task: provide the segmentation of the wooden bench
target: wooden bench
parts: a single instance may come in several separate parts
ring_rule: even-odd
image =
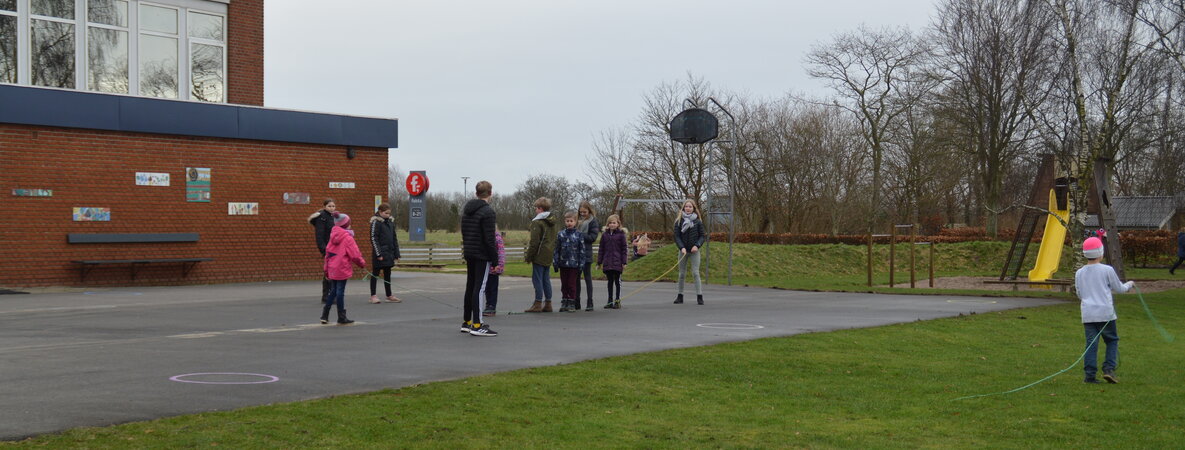
[[[1005,284],[1012,285],[1012,291],[1018,291],[1020,285],[1037,286],[1057,286],[1060,288],[1060,292],[1067,292],[1069,286],[1073,286],[1073,280],[1050,279],[1043,281],[1013,280],[987,280],[982,282],[986,284]]]
[[[68,243],[73,244],[137,243],[192,242],[197,242],[200,237],[198,233],[70,233],[67,237]],[[135,280],[137,273],[142,266],[150,264],[161,264],[178,263],[182,264],[182,274],[184,278],[198,262],[211,261],[215,259],[206,257],[177,257],[173,258],[115,259],[72,260],[71,263],[81,265],[81,280],[85,281],[87,274],[95,267],[103,265],[120,265],[127,264],[131,266],[132,280]]]

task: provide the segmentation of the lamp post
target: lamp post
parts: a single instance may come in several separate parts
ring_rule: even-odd
[[[467,189],[467,182],[470,177],[466,176],[462,176],[463,182],[464,182],[463,195],[468,192]]]

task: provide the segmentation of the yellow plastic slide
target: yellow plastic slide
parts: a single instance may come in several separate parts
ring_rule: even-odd
[[[1068,222],[1069,210],[1058,210],[1054,191],[1051,188],[1049,198],[1049,210],[1057,216],[1050,214],[1047,219],[1036,261],[1035,266],[1028,274],[1029,281],[1045,281],[1052,277],[1053,273],[1057,271],[1067,231],[1066,227],[1056,217]]]

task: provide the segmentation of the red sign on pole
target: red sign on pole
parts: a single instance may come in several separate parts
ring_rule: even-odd
[[[408,193],[412,196],[419,196],[423,194],[428,190],[429,182],[425,174],[413,172],[408,175],[405,183]]]

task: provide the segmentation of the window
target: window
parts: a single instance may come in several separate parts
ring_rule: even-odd
[[[178,15],[176,9],[142,4],[140,10],[139,69],[141,95],[165,98],[178,98],[178,63],[179,59],[178,38]]]
[[[190,44],[190,56],[191,98],[198,100],[212,102],[224,102],[225,68],[224,22],[222,17],[198,12],[189,12],[188,33]]]
[[[129,77],[129,55],[128,2],[120,0],[88,0],[87,67],[87,90],[112,93],[129,93],[130,82]]]
[[[17,63],[18,59],[18,44],[17,29],[18,19],[16,7],[16,0],[0,0],[0,83],[18,83]]]
[[[0,82],[62,88],[74,88],[100,92],[213,102],[226,102],[226,4],[222,1],[198,0],[0,0]]]
[[[74,8],[73,0],[31,0],[30,38],[31,54],[31,84],[39,86],[69,88],[75,88],[75,37]]]

